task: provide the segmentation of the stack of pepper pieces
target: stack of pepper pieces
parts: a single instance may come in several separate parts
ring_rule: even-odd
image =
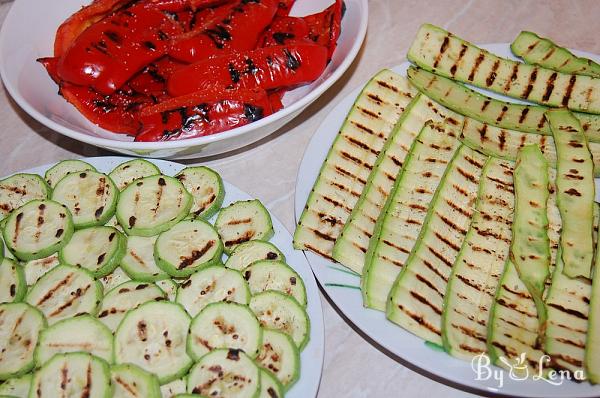
[[[303,17],[288,16],[295,0],[96,0],[72,15],[58,28],[54,46],[54,56],[38,60],[58,85],[60,94],[92,122],[110,131],[134,136],[136,141],[157,141],[197,137],[217,133],[258,120],[282,108],[281,97],[288,90],[315,80],[322,74],[336,47],[344,7],[341,0],[319,13]]]

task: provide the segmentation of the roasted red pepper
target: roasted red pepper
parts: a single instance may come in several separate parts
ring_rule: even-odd
[[[166,84],[169,77],[177,70],[186,66],[187,65],[173,60],[168,57],[164,57],[148,65],[129,81],[129,86],[137,92],[147,95],[152,95],[160,99],[166,95]]]
[[[228,50],[250,50],[255,48],[259,37],[264,29],[270,24],[277,10],[277,0],[239,0],[234,3],[219,7],[210,21],[201,25],[193,36],[175,41],[169,55],[184,62],[192,63],[224,52]]]
[[[142,3],[147,5],[148,7],[166,11],[175,12],[186,10],[191,10],[195,11],[210,7],[215,7],[233,1],[231,0],[142,0],[141,4]]]
[[[262,35],[258,42],[260,47],[264,47],[278,45],[283,45],[305,41],[309,41],[309,29],[308,25],[304,19],[300,17],[288,17],[280,17],[276,18],[266,31]]]
[[[329,52],[328,55],[328,59],[331,59],[337,45],[337,41],[341,32],[341,22],[344,11],[344,5],[343,0],[336,0],[335,3],[322,12],[303,17],[309,28],[309,38],[316,43],[327,47]]]
[[[199,62],[180,69],[172,74],[168,81],[167,86],[169,94],[175,97],[214,86],[253,88],[260,88],[268,90],[293,87],[311,82],[318,78],[326,68],[328,48],[313,44],[297,44],[288,46],[272,46],[242,53],[235,53]]]
[[[146,8],[142,5],[137,5],[118,11],[91,26],[81,34],[67,51],[60,57],[57,68],[59,78],[73,84],[90,86],[100,93],[106,95],[113,93],[118,89],[137,72],[146,65],[164,55],[168,48],[170,38],[181,33],[182,29],[176,22],[159,10]]]
[[[209,89],[178,97],[144,109],[140,114],[142,126],[141,132],[136,137],[135,141],[160,141],[189,138],[210,135],[253,122],[271,114],[272,110],[267,93],[263,90],[243,90]]]
[[[288,16],[296,0],[280,0],[278,3],[278,8],[277,15],[280,16]]]

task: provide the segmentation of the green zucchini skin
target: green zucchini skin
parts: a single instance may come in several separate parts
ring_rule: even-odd
[[[441,124],[426,122],[413,144],[382,212],[378,218],[366,257],[366,263],[361,282],[363,302],[366,307],[384,311],[388,294],[414,246],[426,216],[428,208],[447,166],[460,144],[458,138],[461,129],[450,123]]]
[[[515,207],[512,228],[512,240],[510,250],[510,257],[522,281],[529,291],[536,305],[541,328],[546,318],[546,313],[543,298],[545,283],[550,274],[550,244],[547,232],[549,223],[548,218],[547,206],[549,191],[548,165],[537,145],[527,145],[520,150],[515,167],[514,176]]]
[[[505,263],[508,258],[511,239],[511,227],[514,208],[513,173],[514,163],[489,157],[484,168],[480,182],[475,213],[459,254],[453,265],[444,300],[444,307],[442,317],[442,338],[444,347],[450,355],[470,361],[475,356],[487,352],[486,340],[489,315],[493,304],[494,295]]]
[[[423,226],[410,255],[393,285],[388,297],[386,311],[387,318],[412,333],[430,342],[441,345],[442,341],[441,319],[445,293],[452,266],[455,261],[467,233],[474,211],[478,185],[487,157],[465,146],[461,146],[454,155],[446,170],[430,204]]]
[[[600,65],[592,60],[585,58],[576,56],[567,49],[556,44],[549,39],[543,38],[532,32],[522,30],[511,44],[511,50],[515,56],[522,58],[527,64],[537,65],[563,73],[584,75],[594,77],[600,77]]]
[[[567,74],[540,67],[501,58],[466,41],[438,27],[425,23],[419,30],[416,38],[408,52],[407,58],[419,66],[443,76],[516,98],[554,107],[566,107],[573,110],[589,113],[600,113],[600,79],[582,75]]]
[[[445,121],[458,129],[462,123],[462,117],[434,102],[423,94],[418,94],[406,108],[398,122],[390,134],[382,150],[379,154],[365,187],[349,218],[346,222],[341,233],[335,243],[332,254],[334,259],[359,274],[363,273],[369,242],[373,234],[377,218],[383,209],[415,139],[428,120],[441,123]]]
[[[567,109],[548,110],[546,115],[552,130],[557,153],[557,201],[562,221],[561,241],[562,257],[564,264],[564,273],[570,277],[582,276],[590,279],[594,250],[592,234],[593,228],[593,210],[595,194],[594,169],[592,158],[586,138],[577,119]]]
[[[405,108],[417,93],[403,77],[389,70],[382,70],[365,85],[347,116],[326,157],[299,221],[294,234],[294,248],[302,250],[309,250],[326,258],[331,258],[334,244],[363,191],[376,160],[394,126],[400,118]]]
[[[408,80],[423,93],[448,108],[461,114],[488,124],[507,129],[546,135],[553,135],[544,114],[548,108],[541,106],[519,104],[501,101],[484,95],[448,78],[430,72],[424,69],[411,66],[407,72]],[[574,114],[580,121],[588,139],[593,142],[600,142],[600,115],[575,112]]]

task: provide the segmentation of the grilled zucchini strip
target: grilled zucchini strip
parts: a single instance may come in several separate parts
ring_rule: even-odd
[[[39,334],[46,326],[46,321],[42,313],[36,308],[25,303],[8,303],[4,304],[0,304],[0,337],[0,359],[0,381],[6,380],[10,378],[20,376],[30,371],[34,366],[34,351],[38,341]]]
[[[407,58],[421,67],[446,77],[516,98],[554,107],[566,107],[573,110],[591,113],[600,113],[600,79],[582,75],[567,74],[540,67],[501,58],[466,41],[438,27],[425,23],[420,29],[408,53]]]
[[[111,367],[111,382],[114,387],[113,398],[162,398],[159,381],[154,374],[150,373],[135,365],[131,364],[116,365]]]
[[[544,113],[548,108],[541,106],[519,104],[501,101],[484,95],[450,79],[432,73],[420,68],[410,67],[407,72],[408,80],[423,93],[448,108],[463,115],[483,122],[487,124],[513,130],[546,135],[553,135],[545,118]],[[580,122],[589,140],[593,142],[600,142],[600,115],[573,112]]]
[[[362,274],[365,263],[366,253],[375,228],[376,221],[384,206],[397,177],[416,137],[420,132],[426,121],[430,120],[441,123],[446,119],[448,124],[452,123],[458,128],[462,123],[462,117],[450,111],[435,103],[424,95],[420,94],[415,97],[407,107],[391,133],[377,159],[362,193],[334,246],[332,255],[334,259],[357,273]]]
[[[556,151],[553,137],[537,134],[528,133],[501,128],[493,125],[484,123],[472,118],[465,118],[463,128],[460,139],[462,143],[487,155],[512,161],[516,161],[517,156],[519,149],[526,145],[534,144],[538,146],[551,167],[556,168]],[[600,144],[590,141],[588,144],[594,164],[594,175],[600,177]]]
[[[186,352],[186,340],[191,320],[189,316],[181,306],[173,303],[165,302],[148,302],[129,312],[121,322],[115,333],[114,350],[114,359],[117,364],[132,363],[147,371],[154,373],[158,378],[160,383],[164,384],[179,378],[184,375],[192,364],[192,360]]]
[[[593,176],[593,164],[586,138],[581,129],[578,121],[566,110],[549,110],[546,115],[553,133],[557,154],[557,201],[562,221],[561,241],[562,257],[564,264],[564,273],[570,277],[582,276],[590,279],[594,249],[592,236],[593,226],[593,206],[595,194],[595,186]]]
[[[523,283],[527,288],[537,307],[537,315],[542,329],[546,318],[546,313],[543,298],[546,281],[550,273],[550,244],[547,232],[549,223],[548,218],[547,205],[549,194],[548,186],[549,182],[547,163],[537,145],[529,145],[521,149],[517,158],[514,175],[515,206],[512,227],[512,240],[510,250],[510,257]]]
[[[32,200],[43,200],[48,199],[51,193],[51,189],[39,175],[20,173],[1,180],[0,181],[0,220],[6,218],[13,210],[22,206]]]
[[[514,208],[513,173],[514,163],[489,157],[484,168],[480,182],[476,210],[461,250],[454,264],[445,295],[445,300],[442,318],[442,337],[445,350],[453,356],[468,360],[477,355],[487,351],[486,340],[488,319],[499,279],[509,254],[511,235],[512,215]]]
[[[600,238],[598,238],[596,244],[595,263],[593,273],[593,280],[590,303],[588,310],[589,319],[585,349],[584,363],[588,378],[591,383],[596,384],[600,384]]]
[[[464,240],[473,215],[479,181],[487,157],[465,146],[461,146],[450,163],[432,200],[417,241],[390,292],[386,310],[388,319],[427,341],[442,345],[441,319],[446,288],[452,268]]]
[[[137,180],[145,177],[157,175],[161,173],[159,168],[152,163],[144,159],[134,159],[116,166],[109,174],[109,176],[114,182],[120,191],[124,190],[128,185]]]
[[[589,59],[575,56],[569,50],[554,43],[550,39],[543,38],[532,32],[526,31],[522,31],[515,39],[511,45],[511,49],[514,55],[521,58],[529,64],[537,65],[560,72],[565,73],[583,75],[594,77],[600,77],[600,65]]]
[[[44,178],[50,187],[54,188],[59,181],[67,175],[73,173],[88,171],[97,171],[93,166],[86,162],[81,160],[74,159],[72,160],[65,160],[60,162],[56,164],[46,171]]]
[[[75,353],[60,354],[56,355],[34,374],[30,390],[30,398],[35,391],[35,397],[42,398],[74,396],[93,398],[107,398],[112,396],[112,387],[110,383],[110,369],[108,364],[102,359],[86,353],[74,352]]]
[[[89,315],[81,315],[73,318],[65,319],[45,329],[40,333],[38,345],[35,352],[36,365],[40,367],[52,358],[55,354],[73,352],[86,352],[103,359],[110,363],[112,362],[113,348],[113,337],[112,333],[108,328],[95,318]]]
[[[27,291],[27,287],[23,267],[11,259],[6,258],[0,262],[0,303],[18,302],[22,300]]]
[[[460,130],[449,124],[441,125],[427,122],[414,142],[407,158],[381,214],[378,219],[366,258],[366,264],[361,283],[363,302],[366,307],[384,311],[388,294],[393,284],[405,263],[416,241],[426,216],[430,203],[448,165],[459,145],[457,138]]]
[[[363,191],[377,158],[394,126],[415,94],[414,90],[403,77],[388,70],[382,70],[368,82],[356,100],[333,143],[320,171],[319,175],[308,198],[294,235],[294,245],[296,249],[309,250],[327,258],[331,258],[334,244]]]

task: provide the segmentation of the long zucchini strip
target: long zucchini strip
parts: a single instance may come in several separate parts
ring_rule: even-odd
[[[512,234],[511,229],[514,206],[513,175],[514,163],[490,157],[485,166],[480,182],[476,211],[459,255],[454,264],[446,292],[442,321],[443,341],[445,350],[453,356],[468,360],[477,355],[487,351],[486,338],[489,315],[498,283],[505,263],[508,258]]]
[[[488,124],[512,130],[548,135],[553,135],[543,113],[549,108],[541,106],[517,104],[503,101],[486,96],[446,77],[440,76],[420,68],[410,67],[407,72],[408,80],[423,93],[453,111]],[[574,112],[589,140],[593,142],[600,142],[600,115]]]
[[[461,129],[450,123],[443,125],[427,122],[414,142],[407,158],[383,210],[379,216],[366,258],[366,265],[361,282],[364,306],[384,311],[388,294],[416,241],[426,216],[430,203],[447,167],[459,145],[457,138]]]
[[[368,82],[354,104],[332,146],[322,167],[297,226],[294,236],[294,245],[296,249],[310,250],[327,258],[331,258],[333,245],[362,192],[379,153],[383,147],[386,140],[405,108],[416,94],[414,88],[410,86],[405,78],[388,70],[383,70]]]
[[[458,126],[462,125],[462,117],[434,102],[422,94],[418,94],[408,106],[391,133],[370,174],[367,184],[354,208],[341,233],[335,243],[333,251],[333,258],[337,261],[358,273],[362,274],[370,238],[373,236],[376,221],[384,206],[396,179],[415,139],[427,121],[443,122],[445,120]]]
[[[586,343],[585,348],[584,364],[590,382],[596,384],[600,383],[600,237],[597,237],[595,257],[595,262],[593,276],[593,283],[591,291],[590,305],[588,311],[589,319]],[[598,234],[600,236],[600,229]]]
[[[593,61],[587,58],[574,56],[569,50],[554,43],[550,39],[543,38],[532,32],[522,31],[515,39],[511,45],[511,49],[514,55],[520,57],[527,63],[541,66],[553,70],[564,73],[584,75],[595,77],[600,77],[600,65]]]
[[[472,118],[464,118],[464,124],[460,139],[464,144],[487,155],[496,157],[512,161],[515,161],[519,150],[526,145],[535,144],[539,146],[546,159],[551,167],[556,168],[556,151],[553,137],[538,134],[526,133],[518,131],[506,129],[484,123]],[[594,164],[594,172],[596,177],[600,177],[600,143],[590,142],[588,144]]]
[[[554,107],[566,107],[571,110],[600,114],[600,79],[587,76],[562,73],[541,67],[522,63],[499,57],[468,42],[438,27],[425,23],[420,28],[407,56],[409,60],[423,68],[456,80],[512,97]]]
[[[441,317],[444,303],[444,296],[452,268],[464,240],[473,215],[480,176],[487,157],[465,146],[461,146],[448,167],[432,201],[415,246],[393,286],[388,299],[386,311],[388,319],[427,341],[438,344],[442,343]]]

